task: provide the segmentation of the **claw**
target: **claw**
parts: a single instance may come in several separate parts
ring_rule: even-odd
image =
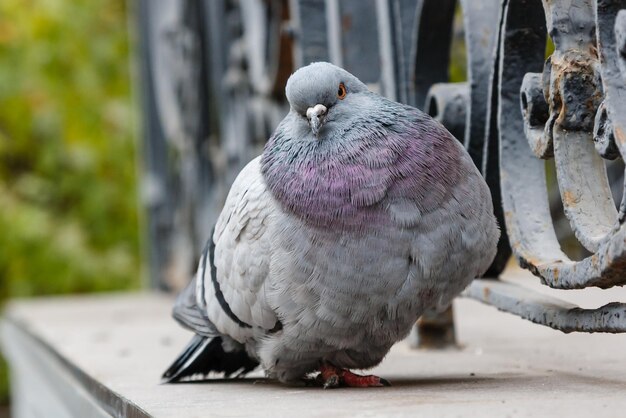
[[[324,389],[328,389],[335,388],[339,387],[340,381],[340,379],[338,375],[334,374],[325,380],[323,387]]]

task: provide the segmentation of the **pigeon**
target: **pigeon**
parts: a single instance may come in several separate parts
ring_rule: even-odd
[[[291,109],[270,138],[260,156],[249,162],[236,178],[200,258],[197,274],[176,300],[173,317],[196,335],[162,377],[167,383],[212,376],[241,377],[261,365],[268,377],[289,384],[311,382],[327,387],[375,387],[389,384],[379,376],[355,374],[351,369],[369,369],[379,364],[394,344],[407,336],[415,322],[428,309],[444,309],[471,281],[486,271],[495,256],[499,233],[489,189],[463,146],[440,124],[418,109],[380,97],[347,70],[321,61],[298,69],[288,80],[285,92]]]

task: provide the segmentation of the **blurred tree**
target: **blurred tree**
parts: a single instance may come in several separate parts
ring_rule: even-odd
[[[450,52],[449,77],[449,82],[463,82],[467,81],[467,50],[465,42],[465,32],[462,8],[459,1],[457,2],[452,29],[453,33]]]
[[[1,0],[0,12],[0,301],[8,297],[135,288],[139,286],[138,202],[135,158],[136,144],[133,140],[133,108],[130,95],[129,39],[125,0]],[[6,368],[0,360],[0,405],[7,400]]]

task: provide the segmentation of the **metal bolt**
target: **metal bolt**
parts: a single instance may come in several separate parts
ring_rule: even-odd
[[[594,133],[594,145],[599,154],[604,158],[610,160],[615,160],[620,154],[614,138],[613,127],[608,115],[608,111],[604,100],[599,107],[595,117],[593,135]]]

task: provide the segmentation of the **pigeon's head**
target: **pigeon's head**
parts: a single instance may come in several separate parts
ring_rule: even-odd
[[[291,107],[291,111],[300,116],[299,120],[300,128],[310,130],[314,137],[320,139],[328,134],[332,134],[333,126],[341,125],[349,122],[346,117],[355,109],[355,101],[359,93],[369,92],[367,87],[357,78],[345,70],[326,62],[316,62],[297,70],[289,79],[286,86],[286,95]]]

